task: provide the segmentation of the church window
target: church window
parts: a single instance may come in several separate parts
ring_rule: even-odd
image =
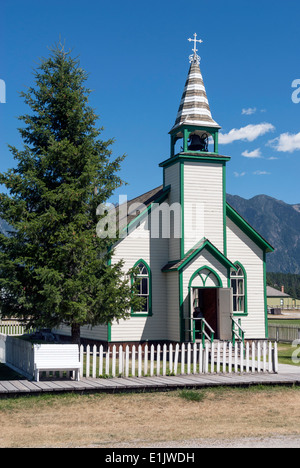
[[[151,278],[150,269],[148,265],[141,259],[135,266],[137,273],[135,279],[137,283],[137,295],[144,299],[143,304],[140,310],[131,312],[135,315],[142,314],[151,315]]]
[[[237,271],[231,269],[231,287],[233,291],[233,312],[236,314],[243,314],[247,312],[246,297],[246,277],[245,272],[241,265],[237,264]]]

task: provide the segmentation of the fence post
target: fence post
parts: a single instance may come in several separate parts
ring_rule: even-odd
[[[157,357],[156,362],[157,360],[156,369],[156,373],[158,377],[160,374],[160,352],[161,348],[159,343],[157,346]]]
[[[102,376],[103,376],[103,345],[100,345],[99,352],[99,375]]]
[[[181,348],[181,375],[184,375],[185,373],[185,345],[186,344],[182,343]]]
[[[238,371],[238,343],[236,342],[234,349],[234,372],[237,373]]]
[[[142,375],[142,348],[140,344],[138,347],[138,377],[141,377]]]
[[[197,345],[195,342],[193,345],[193,374],[196,374],[197,370]]]
[[[123,375],[123,348],[121,344],[119,347],[119,375]]]
[[[272,361],[272,344],[270,340],[269,344],[268,359],[268,369],[269,373],[272,373],[273,368]]]
[[[105,373],[108,377],[109,374],[110,362],[109,363],[110,359],[110,351],[109,346],[106,353],[106,360],[105,365],[106,363],[105,371]]]
[[[152,377],[154,374],[154,345],[151,345],[150,360],[150,376]]]
[[[166,369],[167,353],[167,347],[165,343],[163,346],[163,366],[162,375],[165,376],[166,374]]]
[[[86,350],[86,377],[89,377],[90,373],[90,345],[87,345]]]
[[[208,373],[209,354],[209,350],[208,349],[209,347],[208,343],[206,347],[205,345],[204,354],[204,373]]]
[[[257,346],[257,372],[260,373],[261,369],[261,345],[260,341],[258,341]]]
[[[247,342],[246,345],[246,373],[249,373],[250,366],[250,362],[249,361],[250,355],[249,342]]]
[[[223,373],[226,373],[227,355],[227,342],[224,342],[223,345]]]
[[[187,374],[190,375],[191,371],[191,345],[192,344],[188,343],[187,350]]]
[[[113,345],[112,356],[112,376],[115,377],[116,375],[116,347],[117,346]]]
[[[125,376],[128,377],[129,375],[129,347],[127,344],[125,354]]]
[[[95,378],[96,378],[96,365],[97,349],[95,344],[93,347],[93,354],[92,371],[92,377]]]
[[[81,365],[80,372],[80,377],[83,377],[83,368],[84,354],[84,350],[83,345],[80,345],[80,352],[79,350],[80,356],[80,361]]]
[[[220,373],[220,342],[218,342],[217,345],[217,367],[216,372],[219,373]]]
[[[252,373],[255,373],[256,370],[255,365],[255,350],[256,352],[255,346],[255,342],[252,342]]]
[[[228,362],[228,372],[231,373],[232,373],[232,342],[229,342],[229,348],[228,355],[229,353]]]
[[[243,341],[241,341],[240,344],[240,372],[242,373],[244,370],[244,350]]]
[[[177,375],[178,364],[179,348],[179,344],[177,343],[175,348],[175,352],[174,367],[174,374]]]
[[[173,371],[173,346],[171,343],[169,346],[169,372],[172,373]]]
[[[144,348],[144,376],[146,376],[148,372],[148,345],[146,344]]]
[[[264,340],[263,345],[263,372],[266,372],[266,343]]]
[[[134,344],[132,347],[132,367],[131,365],[132,369],[132,376],[135,377],[135,361],[136,355],[135,357],[136,352],[136,348]]]
[[[278,373],[278,349],[277,342],[274,343],[273,358],[273,369],[274,373]]]

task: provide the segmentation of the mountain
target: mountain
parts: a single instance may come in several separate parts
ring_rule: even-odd
[[[300,204],[295,205],[291,205],[266,195],[258,195],[248,200],[238,196],[227,194],[227,202],[256,230],[275,248],[275,252],[267,254],[267,272],[275,272],[300,274]]]

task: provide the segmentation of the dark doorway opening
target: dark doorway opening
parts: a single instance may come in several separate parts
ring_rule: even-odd
[[[193,294],[194,296],[194,305],[197,305],[199,307],[203,317],[208,324],[215,332],[214,336],[218,339],[218,321],[217,298],[217,288],[194,288]]]

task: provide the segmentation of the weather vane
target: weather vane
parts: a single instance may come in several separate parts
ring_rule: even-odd
[[[192,49],[194,53],[194,54],[189,56],[189,59],[190,63],[195,62],[199,64],[200,62],[200,58],[197,54],[198,49],[196,48],[197,46],[197,42],[202,43],[204,42],[200,39],[201,40],[197,40],[197,35],[195,32],[194,37],[194,39],[189,38],[188,41],[190,42],[194,42],[194,49]]]

